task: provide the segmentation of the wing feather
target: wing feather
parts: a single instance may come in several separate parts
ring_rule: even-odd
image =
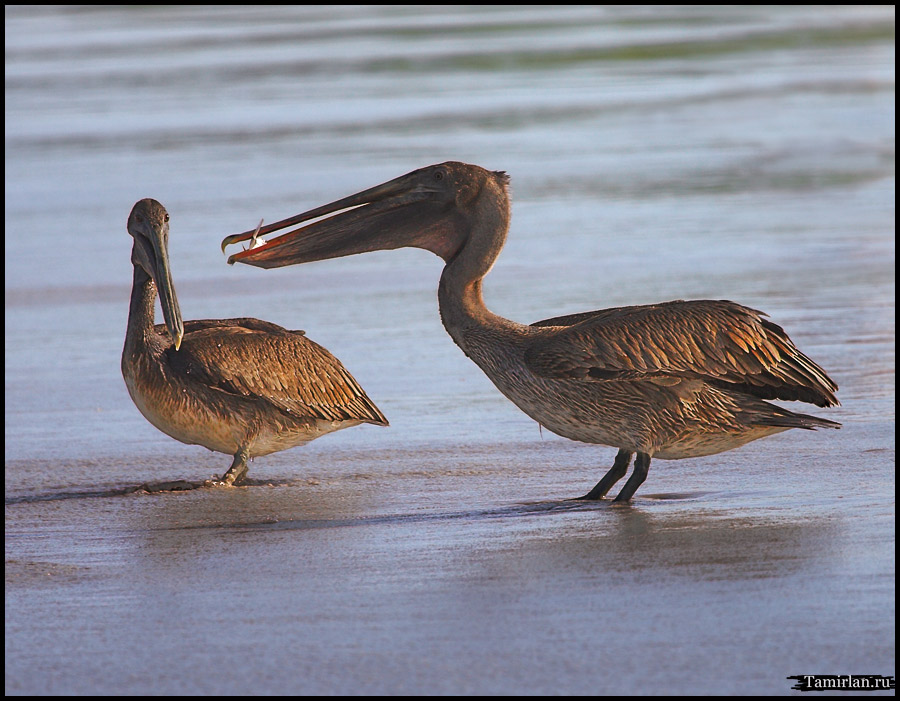
[[[167,359],[174,371],[187,375],[194,381],[230,394],[265,401],[290,415],[328,420],[357,420],[387,425],[387,420],[340,361],[324,348],[307,338],[302,331],[290,331],[271,323],[253,319],[231,319],[185,322],[186,332],[178,352],[172,346],[166,350]]]
[[[623,307],[558,317],[535,323],[533,327],[558,327],[558,331],[535,339],[526,352],[525,361],[538,376],[593,381],[615,381],[666,377],[699,379],[767,399],[801,400],[824,406],[837,405],[836,385],[820,366],[799,351],[781,327],[763,318],[762,312],[728,301],[703,300],[699,301],[677,301],[654,305]]]

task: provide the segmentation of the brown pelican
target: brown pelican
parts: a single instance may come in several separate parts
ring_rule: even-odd
[[[228,260],[269,268],[410,245],[431,251],[445,260],[438,291],[440,314],[448,334],[510,400],[546,429],[573,440],[618,447],[614,465],[584,499],[600,499],[626,473],[633,454],[637,454],[634,469],[615,501],[629,500],[646,478],[651,458],[674,459],[712,455],[791,428],[839,428],[838,423],[789,411],[763,400],[800,400],[822,406],[837,405],[836,386],[823,369],[796,348],[782,328],[763,318],[763,313],[729,301],[675,301],[653,305],[622,307],[564,316],[524,325],[499,317],[487,309],[482,298],[482,280],[493,265],[506,239],[510,216],[507,174],[454,161],[423,168],[378,186],[260,229],[262,235],[318,217],[334,215],[284,234],[260,246],[231,256]],[[253,231],[226,237],[222,246],[248,239]]]
[[[184,443],[200,445],[235,457],[220,483],[240,484],[248,473],[248,459],[301,445],[330,432],[365,422],[387,426],[387,420],[337,358],[305,336],[303,331],[290,331],[269,322],[248,318],[183,321],[172,282],[168,257],[169,213],[156,199],[142,199],[133,206],[126,228],[134,239],[132,252],[133,284],[121,369],[132,400],[147,420],[163,432]],[[158,289],[165,325],[154,325],[154,307]]]

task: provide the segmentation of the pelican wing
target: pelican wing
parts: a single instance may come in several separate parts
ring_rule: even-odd
[[[240,327],[245,329],[278,334],[279,333],[284,333],[304,335],[306,331],[298,330],[288,330],[274,323],[253,318],[244,318],[189,320],[183,322],[185,330],[185,334],[210,328],[223,328]]]
[[[264,401],[295,417],[308,417],[329,420],[357,420],[386,425],[387,420],[337,358],[305,336],[303,331],[288,331],[274,324],[253,319],[234,319],[230,320],[215,320],[210,324],[201,321],[192,329],[189,321],[185,325],[187,331],[178,352],[172,346],[166,350],[167,359],[173,369],[207,386],[230,394]]]
[[[525,360],[532,371],[541,376],[593,381],[651,380],[663,385],[681,378],[698,379],[766,399],[801,400],[824,406],[837,405],[836,386],[818,365],[798,350],[782,328],[763,318],[763,313],[729,301],[675,301],[655,305],[623,307],[553,318],[531,325],[537,327],[559,327],[559,332],[536,339],[526,351]]]

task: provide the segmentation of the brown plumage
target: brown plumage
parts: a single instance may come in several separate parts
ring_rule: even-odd
[[[128,231],[135,239],[132,254],[134,277],[127,331],[122,358],[122,372],[131,397],[143,415],[157,428],[179,441],[235,456],[221,482],[238,485],[247,476],[248,459],[301,445],[323,434],[365,422],[387,426],[387,420],[337,358],[299,331],[290,331],[272,323],[250,318],[182,321],[169,270],[167,247],[169,214],[159,202],[146,198],[135,204],[128,221]],[[158,289],[166,324],[154,326],[154,308]]]
[[[531,324],[538,327],[564,327],[549,338],[533,343],[526,353],[526,361],[537,374],[548,377],[606,381],[671,377],[703,379],[719,387],[742,391],[764,399],[800,400],[824,407],[839,403],[833,393],[837,388],[821,368],[798,350],[781,327],[763,318],[766,314],[729,301],[679,301],[659,304],[616,308],[550,319]]]
[[[790,428],[839,428],[839,423],[789,411],[764,400],[799,400],[822,406],[837,406],[836,385],[818,365],[797,349],[782,328],[764,318],[763,313],[729,301],[681,301],[617,308],[557,317],[526,326],[492,314],[483,303],[481,284],[504,245],[510,218],[507,174],[452,161],[421,169],[376,187],[260,229],[262,235],[315,218],[334,214],[228,259],[267,268],[410,245],[432,251],[446,260],[438,291],[441,318],[450,336],[512,402],[550,431],[575,440],[620,448],[612,468],[584,498],[599,499],[624,475],[635,452],[635,470],[615,500],[629,500],[647,476],[651,457],[674,459],[715,454]],[[253,231],[225,238],[222,246],[250,238]]]

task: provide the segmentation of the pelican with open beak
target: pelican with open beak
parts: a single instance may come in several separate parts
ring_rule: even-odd
[[[629,501],[647,477],[651,458],[676,459],[716,454],[791,428],[839,428],[833,421],[790,411],[764,400],[798,400],[824,407],[837,405],[836,386],[821,367],[800,351],[780,326],[768,321],[763,313],[733,302],[714,300],[682,301],[614,308],[557,317],[526,325],[499,317],[485,307],[481,284],[503,247],[509,227],[510,209],[507,174],[463,163],[449,162],[419,169],[388,182],[262,228],[259,235],[301,225],[257,247],[234,254],[227,261],[271,268],[405,246],[428,249],[446,261],[438,288],[440,314],[448,334],[510,400],[545,428],[569,439],[619,448],[613,466],[584,499],[601,499],[626,473],[635,454],[633,472],[615,500]],[[251,238],[253,231],[226,237],[222,247]]]

